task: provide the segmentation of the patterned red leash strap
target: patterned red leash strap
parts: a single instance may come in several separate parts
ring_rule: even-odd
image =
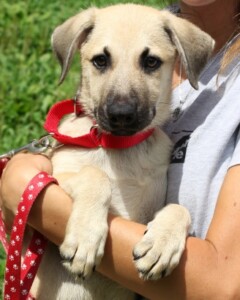
[[[42,236],[39,232],[35,231],[34,232],[33,237],[27,250],[22,264],[21,267],[21,278],[20,282],[21,288],[21,299],[25,299],[25,296],[28,295],[27,300],[29,300],[33,299],[31,295],[29,295],[29,292],[31,288],[34,279],[36,275],[42,258],[44,253],[45,248],[47,245],[47,239]]]
[[[24,233],[29,213],[34,201],[42,190],[51,183],[57,183],[56,179],[44,172],[40,172],[29,183],[22,196],[14,222],[11,234],[7,256],[5,276],[5,281],[4,300],[28,300],[33,299],[29,293],[33,281],[40,263],[47,241],[40,233],[34,232],[33,238],[27,251],[22,266],[21,263],[21,255]]]

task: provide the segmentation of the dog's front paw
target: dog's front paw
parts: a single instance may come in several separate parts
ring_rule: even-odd
[[[107,219],[108,211],[111,199],[111,185],[108,176],[101,170],[92,166],[84,166],[79,173],[73,174],[61,183],[61,187],[69,194],[74,201],[71,214],[67,225],[65,238],[60,248],[60,253],[63,259],[63,265],[74,274],[83,279],[89,277],[100,262],[103,255],[108,229]]]
[[[158,213],[153,221],[148,224],[148,229],[139,243],[134,247],[133,254],[134,261],[140,277],[145,280],[156,280],[169,275],[178,264],[185,246],[186,237],[190,223],[190,217],[188,211],[184,208],[178,205],[173,205],[173,204],[166,207]]]
[[[81,279],[85,279],[89,277],[101,261],[104,251],[105,244],[108,230],[107,223],[101,221],[102,224],[95,222],[89,226],[81,227],[71,228],[66,235],[64,241],[60,247],[60,253],[63,260],[62,262],[65,267],[72,273],[76,275]]]

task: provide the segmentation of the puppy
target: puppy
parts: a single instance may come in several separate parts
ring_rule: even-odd
[[[142,239],[133,250],[134,261],[140,276],[144,279],[158,279],[170,273],[178,263],[184,248],[190,220],[189,211],[178,205],[169,205],[163,208],[166,190],[166,175],[172,143],[159,127],[169,118],[172,76],[176,57],[180,57],[191,85],[196,89],[199,74],[211,54],[214,43],[210,37],[190,23],[167,12],[140,5],[127,4],[112,6],[100,9],[90,8],[71,18],[54,30],[52,37],[52,46],[62,67],[61,82],[66,78],[74,53],[80,51],[82,72],[79,90],[81,104],[85,112],[84,116],[71,115],[60,126],[60,133],[74,137],[84,135],[97,126],[98,135],[107,134],[114,136],[134,136],[144,132],[150,132],[149,137],[137,145],[124,149],[116,149],[99,147],[92,149],[67,145],[56,150],[52,155],[54,174],[59,180],[62,187],[73,198],[73,209],[67,225],[65,238],[60,248],[60,255],[57,248],[50,242],[32,289],[37,299],[126,300],[134,299],[135,294],[93,271],[99,264],[104,253],[104,248],[108,230],[107,217],[110,212],[141,223],[148,224],[148,230]],[[87,280],[78,281],[75,277]]]

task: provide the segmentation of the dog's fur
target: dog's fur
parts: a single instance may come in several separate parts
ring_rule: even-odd
[[[86,117],[71,116],[61,126],[61,132],[73,136],[78,136],[89,132],[92,125],[92,119],[96,120],[100,131],[105,131],[117,135],[130,135],[156,127],[153,135],[139,145],[127,149],[119,150],[98,148],[93,150],[69,146],[62,147],[54,153],[52,159],[55,175],[60,181],[61,185],[73,200],[73,209],[67,227],[64,241],[60,248],[61,257],[56,246],[49,244],[32,291],[40,299],[123,300],[134,299],[134,294],[93,271],[100,262],[104,252],[104,247],[108,230],[107,217],[109,211],[135,221],[148,224],[148,231],[134,249],[133,254],[138,272],[143,279],[157,279],[169,274],[178,263],[185,245],[185,241],[190,221],[189,214],[186,209],[178,205],[169,205],[162,209],[166,191],[166,176],[171,148],[171,142],[158,126],[164,123],[169,115],[172,77],[176,56],[180,56],[189,80],[193,87],[197,88],[198,75],[210,56],[213,46],[213,41],[209,36],[191,24],[165,11],[161,11],[145,6],[128,4],[112,6],[103,9],[91,8],[78,14],[55,29],[52,38],[53,48],[62,66],[61,82],[64,80],[75,52],[80,49],[82,72],[80,88],[80,100],[86,112]],[[75,277],[87,279],[79,282]],[[61,255],[64,259],[63,267]]]

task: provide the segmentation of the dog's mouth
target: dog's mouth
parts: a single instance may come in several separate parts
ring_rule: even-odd
[[[137,109],[137,107],[129,109],[130,108],[122,107],[119,109],[110,110],[105,106],[101,106],[96,109],[94,114],[98,125],[103,131],[108,132],[116,136],[130,136],[135,134],[143,130],[150,125],[156,113],[154,108],[148,109],[145,107],[140,108],[142,109]]]
[[[137,133],[138,132],[140,131],[138,130],[132,130],[124,129],[110,130],[104,129],[109,132],[113,135],[118,136],[131,136]]]

